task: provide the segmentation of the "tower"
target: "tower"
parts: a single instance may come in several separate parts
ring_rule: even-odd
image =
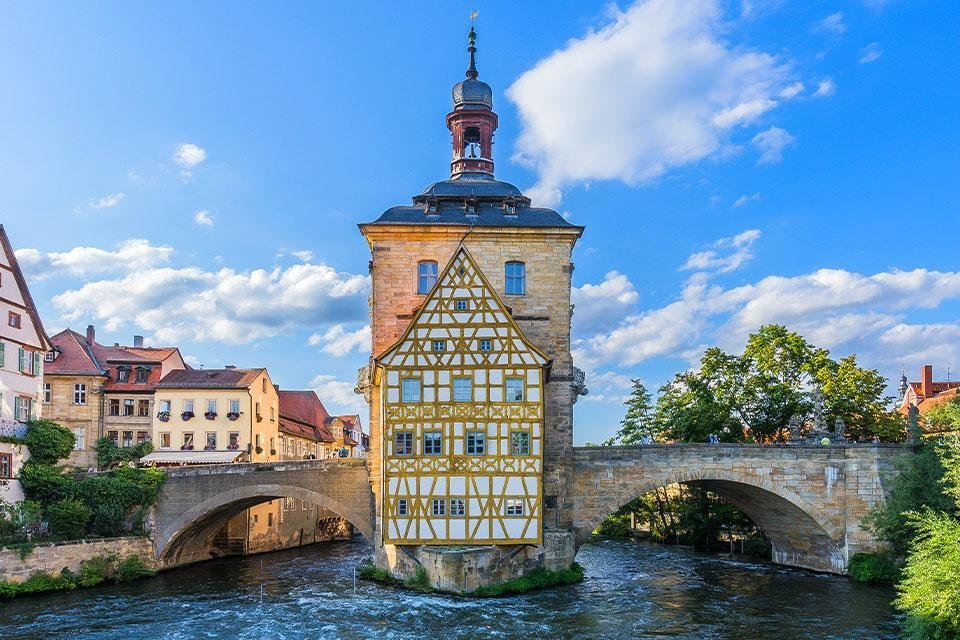
[[[450,178],[431,184],[408,205],[392,207],[359,228],[370,246],[372,358],[359,383],[370,403],[371,448],[368,458],[376,505],[376,558],[378,565],[404,577],[424,567],[434,587],[464,592],[518,576],[538,566],[565,568],[573,561],[573,539],[567,498],[570,481],[568,463],[572,447],[572,409],[580,383],[570,352],[572,248],[584,230],[550,209],[534,207],[517,187],[494,178],[493,135],[498,123],[490,86],[477,78],[475,30],[470,29],[467,78],[452,87],[453,108],[446,117],[453,144]]]

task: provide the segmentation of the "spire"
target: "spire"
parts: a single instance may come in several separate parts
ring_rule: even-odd
[[[469,43],[468,50],[470,54],[470,66],[466,73],[466,77],[470,79],[476,79],[478,76],[475,60],[476,46],[476,33],[472,23],[468,37]]]

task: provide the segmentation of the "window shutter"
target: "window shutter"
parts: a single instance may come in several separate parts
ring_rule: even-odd
[[[5,343],[1,342],[0,343],[0,367],[6,366],[5,365]]]
[[[33,372],[35,376],[40,376],[42,372],[41,368],[42,364],[41,356],[39,352],[35,352],[33,356]]]
[[[21,347],[19,347],[18,357],[19,363],[19,371],[24,372],[26,367],[25,366],[25,357],[26,351]]]
[[[15,396],[14,407],[14,420],[19,421],[20,417],[22,399],[18,396]]]

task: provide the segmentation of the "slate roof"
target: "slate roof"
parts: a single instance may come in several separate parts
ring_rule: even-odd
[[[157,385],[158,389],[164,388],[173,389],[185,388],[206,389],[243,389],[248,388],[265,368],[255,368],[251,369],[187,369],[171,371]]]

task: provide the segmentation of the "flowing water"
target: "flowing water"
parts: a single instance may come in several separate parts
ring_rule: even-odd
[[[457,638],[602,638],[791,640],[796,639],[891,640],[896,637],[896,621],[889,605],[893,590],[860,585],[842,578],[788,569],[761,563],[745,563],[671,547],[608,541],[583,546],[577,558],[586,568],[587,579],[581,584],[509,598],[473,599],[419,594],[359,581],[354,592],[353,569],[371,549],[363,543],[334,543],[240,559],[221,560],[172,571],[141,582],[0,602],[0,637],[22,640],[43,639],[137,640],[222,638],[255,639],[378,638],[451,640]]]

